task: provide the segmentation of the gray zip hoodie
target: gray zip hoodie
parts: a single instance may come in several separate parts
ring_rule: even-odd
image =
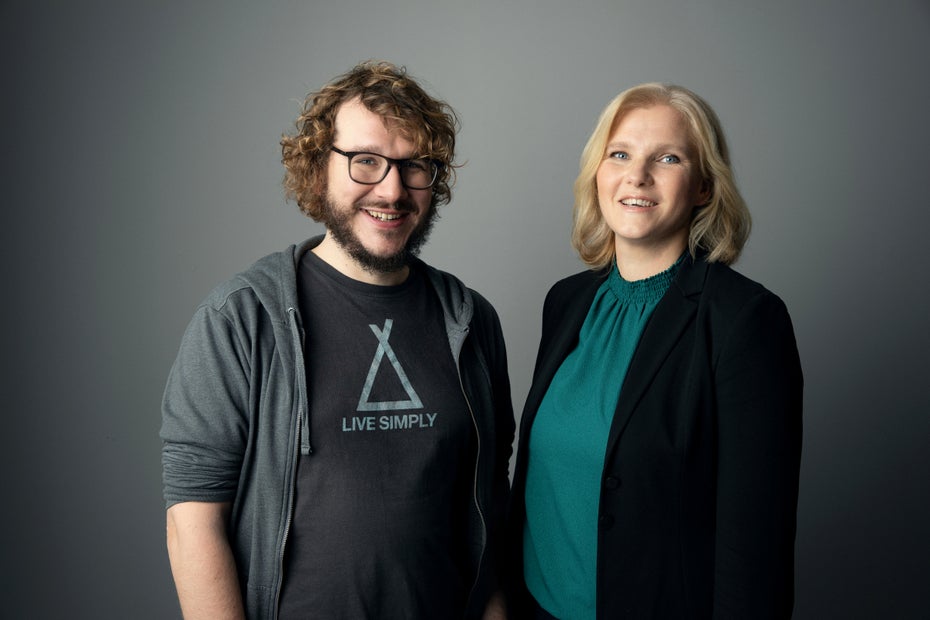
[[[250,268],[217,287],[198,308],[183,337],[178,355],[170,373],[163,402],[162,449],[164,496],[168,506],[185,501],[232,502],[228,535],[237,565],[242,595],[249,619],[275,618],[283,576],[283,560],[290,524],[298,455],[312,453],[303,345],[305,331],[314,327],[302,324],[297,301],[296,267],[302,254],[322,240],[318,237],[261,259]],[[417,261],[441,300],[449,342],[476,432],[478,447],[474,471],[473,500],[468,520],[470,536],[468,543],[473,579],[466,617],[479,617],[497,584],[498,542],[507,501],[509,459],[512,447],[514,424],[505,351],[499,320],[490,303],[452,276]]]

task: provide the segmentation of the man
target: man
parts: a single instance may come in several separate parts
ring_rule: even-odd
[[[430,267],[415,257],[428,234],[439,205],[449,202],[456,124],[453,111],[427,94],[405,71],[387,63],[365,63],[308,97],[293,136],[282,138],[286,191],[307,215],[325,224],[326,235],[264,258],[214,291],[199,308],[186,332],[169,377],[163,407],[163,460],[169,556],[184,618],[469,618],[502,614],[497,579],[497,541],[508,492],[507,472],[514,428],[504,348],[498,317],[488,302],[453,277]]]

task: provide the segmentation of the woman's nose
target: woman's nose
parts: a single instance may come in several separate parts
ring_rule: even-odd
[[[647,184],[651,178],[650,175],[647,162],[641,163],[631,163],[626,171],[626,182],[635,186],[641,186]]]

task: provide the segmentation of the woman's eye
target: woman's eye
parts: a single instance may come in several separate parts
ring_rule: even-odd
[[[628,153],[621,151],[614,151],[616,152],[611,152],[609,155],[610,158],[619,159],[629,159],[629,157]]]
[[[670,155],[664,155],[658,160],[662,163],[680,163],[681,161],[679,157],[674,155],[668,154]]]

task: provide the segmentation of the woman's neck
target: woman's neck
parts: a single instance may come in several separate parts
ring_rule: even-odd
[[[631,282],[644,279],[663,272],[676,262],[686,248],[686,243],[680,244],[670,244],[660,248],[641,246],[631,246],[626,244],[621,248],[619,242],[616,249],[616,261],[619,273],[626,280]]]

